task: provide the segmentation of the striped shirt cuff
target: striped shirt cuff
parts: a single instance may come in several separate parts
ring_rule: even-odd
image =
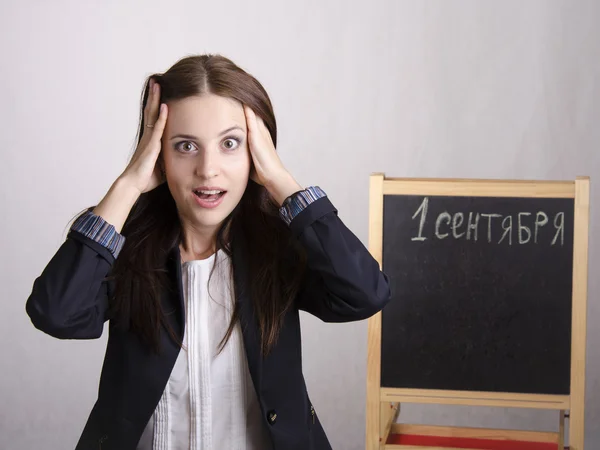
[[[100,216],[96,215],[89,209],[75,221],[70,229],[80,233],[92,239],[108,249],[116,260],[125,242],[125,237],[116,231],[113,225],[108,223]]]
[[[319,186],[311,186],[303,190],[296,192],[286,199],[279,211],[281,217],[288,226],[296,216],[311,203],[318,199],[326,196],[326,194]]]

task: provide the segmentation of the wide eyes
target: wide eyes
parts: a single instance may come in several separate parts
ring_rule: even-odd
[[[241,144],[243,140],[236,137],[228,137],[221,142],[221,146],[224,150],[228,151],[232,151],[237,149]],[[175,149],[183,153],[190,153],[194,151],[198,147],[191,141],[181,141],[175,144]]]

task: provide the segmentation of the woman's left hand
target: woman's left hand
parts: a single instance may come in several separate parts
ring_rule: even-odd
[[[255,182],[265,187],[280,205],[288,196],[302,189],[302,187],[297,183],[286,169],[280,159],[277,153],[269,131],[261,118],[257,117],[253,110],[246,105],[243,105],[245,114],[248,133],[248,144],[254,167],[249,177]]]

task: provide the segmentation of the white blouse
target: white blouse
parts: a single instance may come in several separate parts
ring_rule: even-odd
[[[136,450],[260,450],[271,449],[271,442],[262,420],[262,415],[248,367],[239,321],[222,352],[217,355],[219,345],[227,330],[233,310],[233,281],[231,277],[231,261],[224,251],[220,250],[206,259],[189,261],[182,263],[183,288],[186,312],[186,325],[184,335],[184,345],[179,354],[165,389],[156,409],[145,428]],[[215,270],[208,286],[209,274],[214,264]]]

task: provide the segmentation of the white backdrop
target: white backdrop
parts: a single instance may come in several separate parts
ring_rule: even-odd
[[[271,94],[279,124],[279,150],[285,164],[302,185],[319,184],[328,194],[345,222],[366,244],[368,228],[368,179],[370,172],[385,172],[387,176],[570,179],[582,174],[592,176],[589,288],[586,449],[600,449],[600,303],[598,229],[600,221],[598,199],[600,127],[600,1],[589,0],[434,1],[430,0],[261,2],[133,1],[62,1],[3,0],[0,4],[1,99],[0,108],[0,190],[4,215],[0,225],[2,248],[0,338],[3,367],[0,377],[0,449],[14,450],[73,448],[95,399],[107,335],[96,341],[58,341],[39,332],[30,324],[24,306],[34,280],[66,237],[67,223],[76,212],[100,200],[127,163],[134,141],[142,81],[150,72],[163,71],[184,55],[203,52],[222,53],[256,76]],[[366,322],[340,325],[326,324],[303,314],[305,370],[309,391],[335,449],[364,449],[366,345]],[[555,430],[557,414],[503,409],[413,405],[404,407],[401,419],[408,422]]]

